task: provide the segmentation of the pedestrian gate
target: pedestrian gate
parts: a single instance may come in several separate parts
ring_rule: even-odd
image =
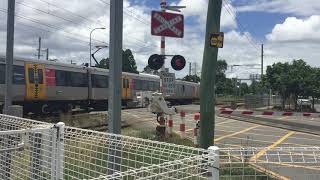
[[[23,121],[11,122],[18,119],[17,117],[1,116],[0,131],[0,179],[63,179],[63,143],[64,123],[59,123],[55,125],[47,124],[30,124],[23,129],[19,127],[23,127],[17,122],[23,123]]]

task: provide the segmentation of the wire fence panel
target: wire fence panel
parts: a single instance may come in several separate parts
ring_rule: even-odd
[[[69,127],[63,127],[63,134],[56,136],[59,132],[55,125],[26,119],[13,117],[4,115],[0,115],[0,125],[3,132],[14,134],[15,145],[9,147],[7,142],[0,148],[7,151],[5,148],[18,148],[14,151],[10,152],[10,157],[3,153],[1,154],[4,159],[1,164],[1,173],[2,177],[9,177],[7,173],[14,179],[91,179],[97,178],[100,179],[207,179],[211,174],[207,172],[210,166],[209,160],[214,161],[208,150],[200,149],[136,138],[105,133]],[[22,135],[28,139],[28,146],[24,147],[23,152],[19,150],[19,142],[24,142]],[[9,159],[10,166],[5,165]],[[25,134],[26,130],[32,134]],[[59,149],[59,156],[55,153]],[[19,132],[15,130],[24,130]],[[60,161],[61,157],[64,161]]]
[[[93,177],[112,177],[112,173],[122,177],[130,177],[153,176],[154,173],[159,175],[158,179],[167,179],[167,175],[174,174],[178,175],[179,170],[189,172],[193,168],[194,172],[190,174],[181,173],[181,177],[187,177],[191,176],[195,177],[199,174],[199,177],[207,172],[207,167],[202,166],[207,162],[208,155],[208,151],[199,149],[182,146],[136,138],[121,136],[74,128],[66,128],[65,133],[65,178],[78,179],[89,179]],[[189,158],[195,158],[191,162]],[[175,169],[177,169],[174,172],[170,172]],[[147,172],[149,168],[150,172]],[[201,171],[195,171],[201,169]],[[136,174],[132,172],[137,172]]]
[[[43,123],[41,124],[34,121],[25,121],[25,119],[1,115],[0,118],[0,176],[1,179],[58,179],[62,177],[63,159],[63,139],[58,138],[64,135],[58,130],[63,130],[63,124],[53,125]],[[62,125],[62,129],[58,129],[60,125]]]
[[[69,127],[64,127],[62,123],[54,124],[43,123],[31,120],[4,115],[0,115],[0,179],[91,179],[95,180],[120,179],[130,180],[135,179],[189,179],[193,180],[206,179],[262,180],[267,179],[320,179],[320,147],[302,147],[232,148],[225,148],[211,147],[207,150],[130,137],[111,134]]]
[[[304,179],[315,180],[320,179],[320,147],[278,147],[276,148],[231,148],[233,149],[226,148],[220,149],[220,179],[282,179],[286,180],[291,179]]]

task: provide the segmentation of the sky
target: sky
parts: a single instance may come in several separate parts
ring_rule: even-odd
[[[276,62],[289,62],[295,59],[303,59],[312,66],[319,66],[320,52],[320,3],[316,0],[224,0],[221,16],[221,29],[225,34],[224,48],[219,49],[219,58],[226,60],[229,65],[245,65],[260,64],[261,54],[261,44],[264,44],[264,53],[265,67]],[[98,27],[105,27],[105,30],[96,30],[92,35],[92,47],[109,44],[109,18],[110,0],[16,0],[15,35],[14,54],[19,57],[36,58],[38,42],[38,37],[42,37],[42,49],[49,48],[51,59],[57,59],[61,62],[69,63],[72,61],[78,64],[89,62],[89,35],[91,30]],[[151,11],[160,9],[159,0],[124,0],[123,45],[125,49],[131,49],[137,62],[138,70],[142,70],[147,64],[149,56],[160,52],[160,37],[151,35]],[[203,55],[206,20],[208,0],[167,0],[169,5],[182,5],[187,7],[181,11],[185,18],[185,27],[184,38],[166,38],[166,54],[178,54],[184,56],[188,63],[197,63],[196,71],[200,73]],[[5,55],[6,43],[7,0],[0,0],[0,55]],[[259,66],[242,66],[227,69],[227,77],[249,78],[249,74],[260,74]],[[106,48],[97,53],[97,60],[108,56],[110,50]],[[188,74],[188,65],[182,71],[176,72],[176,77],[182,77]],[[166,62],[166,67],[170,67],[170,58]],[[41,59],[46,58],[43,50],[42,55]]]

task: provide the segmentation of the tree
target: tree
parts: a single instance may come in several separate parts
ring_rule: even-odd
[[[95,66],[99,68],[109,69],[109,65],[110,59],[109,58],[105,58],[103,59],[99,62],[100,63]]]
[[[249,87],[247,83],[241,83],[239,88],[240,94],[239,92],[240,96],[243,96],[249,93]]]
[[[156,70],[151,69],[148,64],[147,66],[146,64],[146,68],[145,66],[142,72],[143,73],[151,74],[158,75],[159,75],[159,72]]]
[[[136,63],[133,55],[131,50],[129,49],[125,49],[127,50],[123,51],[122,64],[123,62],[122,66],[122,70],[125,72],[129,72],[138,74]]]
[[[266,77],[267,83],[272,90],[272,91],[277,92],[281,95],[282,99],[282,109],[286,108],[285,107],[285,103],[290,94],[289,87],[289,83],[288,83],[290,78],[287,72],[288,72],[290,67],[289,64],[290,63],[276,63],[271,66],[268,66],[266,72]]]
[[[196,83],[200,82],[200,77],[196,75],[188,75],[186,76],[182,79],[182,80],[190,82],[195,82]]]
[[[306,97],[311,96],[312,100],[312,109],[315,110],[315,100],[316,98],[320,98],[320,69],[318,68],[311,68],[309,72],[309,76],[306,77],[306,86],[304,88],[304,96]]]
[[[313,81],[311,77],[311,67],[305,63],[302,59],[298,60],[293,60],[292,64],[286,63],[277,63],[267,67],[266,80],[266,84],[274,91],[278,92],[282,97],[282,107],[284,110],[286,100],[290,97],[292,97],[295,105],[295,109],[297,109],[297,101],[300,96],[309,96],[312,88],[311,86],[308,91],[307,89],[308,83],[312,83]]]
[[[234,91],[235,87],[231,80],[226,78],[225,72],[226,72],[228,65],[225,60],[218,60],[217,63],[216,80],[216,94],[226,95],[227,94],[234,94]]]
[[[131,50],[129,49],[124,50],[126,51],[121,51],[123,52],[122,57],[122,71],[125,72],[135,73],[138,74],[136,63],[133,55]],[[97,66],[97,67],[102,68],[109,69],[109,65],[110,59],[108,58],[104,58],[106,59],[102,59]]]

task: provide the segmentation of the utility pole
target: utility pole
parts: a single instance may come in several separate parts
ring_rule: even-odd
[[[39,38],[38,42],[39,40],[38,45],[38,59],[40,59],[41,55],[41,37],[39,37]]]
[[[191,74],[192,63],[190,62],[189,62],[189,77]]]
[[[261,81],[262,79],[263,74],[264,60],[264,44],[261,44]]]
[[[117,134],[121,134],[121,105],[122,107],[121,98],[121,89],[122,65],[122,53],[123,31],[123,0],[110,0],[110,44],[109,54],[110,60],[110,70],[109,68],[110,78],[109,83],[111,92],[109,96],[108,115],[108,125],[109,133]],[[109,153],[108,174],[112,174],[120,170],[121,146],[114,142],[113,146],[109,149]],[[119,137],[113,137],[117,143],[120,140]]]
[[[209,0],[208,5],[206,28],[205,44],[204,51],[202,68],[200,90],[200,110],[201,114],[200,127],[200,144],[201,148],[207,149],[209,147],[213,144],[215,123],[215,88],[216,70],[218,54],[218,48],[210,46],[210,38],[212,33],[216,33],[220,32],[220,21],[222,4],[222,0]]]
[[[49,60],[49,48],[46,48],[46,60]]]
[[[8,4],[7,21],[7,35],[6,54],[6,75],[5,84],[6,82],[5,90],[6,88],[5,94],[5,98],[4,113],[6,114],[10,113],[10,108],[12,105],[12,84],[13,68],[13,64],[14,44],[14,25],[15,5],[15,0],[8,0]]]
[[[123,34],[122,36],[123,30],[123,0],[111,0],[110,3],[110,47],[109,51],[110,55],[110,89],[111,91],[109,99],[109,109],[108,107],[109,119],[108,125],[110,134],[111,133],[117,134],[121,134],[121,88],[122,58],[122,44]]]

